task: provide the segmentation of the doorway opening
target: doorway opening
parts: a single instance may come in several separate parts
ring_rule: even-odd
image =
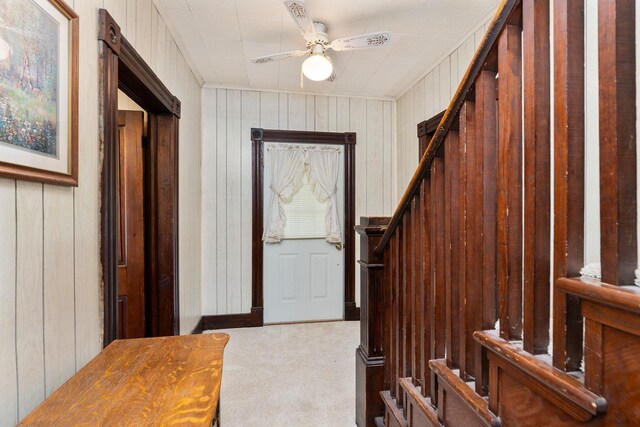
[[[143,336],[177,335],[179,331],[178,276],[178,135],[181,102],[169,91],[121,33],[120,28],[105,9],[99,11],[100,71],[101,102],[100,113],[102,126],[100,140],[103,157],[101,163],[101,254],[104,294],[104,347],[115,339]]]
[[[309,144],[321,146],[339,146],[341,154],[341,177],[343,177],[342,194],[339,201],[343,237],[340,245],[333,245],[329,248],[323,238],[320,243],[327,246],[326,254],[316,251],[309,258],[309,264],[317,263],[318,271],[326,272],[325,267],[338,252],[343,263],[341,282],[343,283],[342,306],[340,310],[343,320],[359,320],[359,310],[355,302],[355,153],[356,133],[311,132],[258,129],[252,129],[253,157],[253,193],[252,268],[252,307],[249,320],[252,327],[264,324],[265,318],[264,314],[265,294],[264,284],[265,264],[265,244],[262,240],[264,227],[265,165],[265,143]],[[296,245],[296,239],[290,239],[289,243]],[[290,282],[295,282],[296,278],[292,276]],[[317,286],[322,291],[325,286]],[[288,271],[295,271],[294,266]],[[283,262],[287,261],[286,256]]]

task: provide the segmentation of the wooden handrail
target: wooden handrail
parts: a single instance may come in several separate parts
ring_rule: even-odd
[[[507,24],[512,13],[520,4],[522,0],[502,0],[501,4],[477,50],[460,84],[422,158],[405,192],[396,209],[389,225],[380,243],[375,251],[376,255],[381,255],[400,222],[412,199],[419,190],[421,181],[427,173],[432,161],[443,142],[445,137],[454,123],[456,117],[473,86],[479,74],[486,66],[491,53],[497,46],[498,37]]]

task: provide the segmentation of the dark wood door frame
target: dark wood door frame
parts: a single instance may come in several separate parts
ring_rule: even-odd
[[[263,325],[263,244],[262,240],[264,199],[263,189],[264,167],[264,142],[300,143],[307,144],[331,144],[344,146],[344,172],[345,180],[344,203],[344,249],[345,253],[344,284],[344,320],[360,320],[360,311],[355,302],[355,158],[356,133],[342,133],[275,130],[256,128],[251,130],[252,144],[253,177],[252,240],[252,305],[251,314]]]
[[[117,147],[117,135],[118,88],[148,112],[150,136],[148,179],[148,203],[151,212],[146,218],[146,276],[148,295],[147,313],[151,320],[147,325],[147,336],[179,335],[178,272],[178,136],[181,103],[166,87],[121,33],[119,26],[105,9],[99,9],[100,105],[101,128],[99,137],[102,154],[101,167],[101,256],[104,297],[104,330],[103,345],[107,345],[115,339],[117,327],[118,274],[117,239],[117,210],[118,206],[116,177],[118,160]]]

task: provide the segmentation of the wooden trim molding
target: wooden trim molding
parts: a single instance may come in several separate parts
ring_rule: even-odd
[[[264,174],[264,142],[291,142],[307,144],[329,144],[344,145],[344,162],[345,184],[344,204],[345,208],[344,217],[344,243],[345,259],[344,282],[344,320],[360,320],[360,308],[356,307],[355,298],[355,154],[356,134],[349,132],[345,133],[274,130],[254,128],[251,130],[252,146],[252,159],[253,171],[252,184],[253,190],[252,219],[252,307],[251,318],[262,326],[263,322],[263,309],[264,305],[263,292],[263,241],[262,243],[264,196],[263,192]]]
[[[147,306],[147,336],[179,335],[178,265],[178,144],[180,109],[180,101],[172,94],[121,33],[121,28],[104,8],[99,12],[100,72],[100,114],[102,126],[99,136],[103,156],[101,168],[101,254],[104,307],[104,326],[103,345],[106,346],[117,337],[117,311],[118,289],[117,256],[117,166],[118,162],[117,145],[118,140],[117,129],[118,94],[119,88],[149,113],[151,139],[148,191],[150,214],[144,218],[149,231],[145,249],[148,268],[145,277],[149,299]]]

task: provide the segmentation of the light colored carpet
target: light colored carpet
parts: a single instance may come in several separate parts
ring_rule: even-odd
[[[359,342],[359,322],[329,322],[286,325],[275,325],[258,328],[231,329],[211,332],[224,332],[230,335],[230,340],[225,349],[221,398],[221,427],[313,427],[317,426],[342,427],[355,427],[355,350]]]

